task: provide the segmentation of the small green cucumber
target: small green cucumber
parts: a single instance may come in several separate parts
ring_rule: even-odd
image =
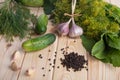
[[[23,41],[22,48],[23,48],[25,52],[31,52],[40,50],[45,48],[53,43],[56,39],[56,38],[55,34],[49,33],[47,34],[46,34],[42,36],[28,40],[24,42]]]
[[[48,18],[46,14],[43,14],[39,16],[35,27],[35,32],[38,34],[44,34],[46,31],[47,30]]]
[[[22,4],[22,5],[34,7],[38,7],[43,6],[44,2],[44,0],[15,0],[18,2]]]

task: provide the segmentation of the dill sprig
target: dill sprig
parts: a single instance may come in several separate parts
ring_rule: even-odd
[[[30,10],[19,4],[18,4],[13,0],[4,0],[6,1],[2,3],[2,7],[0,9],[0,34],[4,36],[5,37],[7,41],[11,41],[14,39],[12,38],[17,36],[21,39],[22,39],[29,33],[28,31],[30,30],[28,26],[29,26],[29,25],[35,17],[34,15],[30,13]]]

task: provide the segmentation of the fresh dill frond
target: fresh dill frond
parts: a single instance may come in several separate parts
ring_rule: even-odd
[[[0,34],[4,36],[5,37],[7,41],[11,41],[14,39],[12,38],[17,36],[21,39],[22,39],[29,33],[28,30],[29,32],[29,27],[28,27],[29,25],[35,17],[34,15],[30,13],[30,10],[21,5],[17,3],[13,0],[6,0],[4,1],[6,2],[2,3],[2,7],[0,9]]]

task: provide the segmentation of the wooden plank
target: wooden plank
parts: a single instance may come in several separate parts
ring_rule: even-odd
[[[67,39],[69,38],[65,37],[59,37],[57,48],[57,55],[55,67],[54,71],[54,75],[52,80],[70,80],[71,79],[71,75],[70,72],[66,71],[66,68],[63,68],[61,64],[60,58],[63,58],[63,55],[61,50],[62,48],[66,48],[67,46]],[[61,68],[56,68],[59,66]]]
[[[2,61],[4,60],[2,60],[5,53],[7,49],[7,46],[5,45],[7,45],[4,38],[3,39],[1,35],[0,37],[0,46],[1,44],[0,48],[0,52],[1,50],[0,55],[0,68],[2,65]]]
[[[116,80],[120,80],[120,68],[116,68],[115,72],[116,70]]]
[[[0,2],[4,2],[4,0],[0,0]]]
[[[1,75],[0,80],[4,77],[3,76],[4,72],[2,72],[2,69],[4,65],[2,64],[4,64],[3,60],[7,49],[6,45],[8,44],[5,43],[5,39],[1,37],[3,36],[0,36],[0,46],[1,44],[0,49],[0,77]]]
[[[105,77],[102,79],[107,80],[118,80],[117,77],[116,68],[111,65],[107,64],[103,64],[105,65],[104,69],[105,67],[104,71],[105,75],[102,75]]]
[[[110,3],[110,0],[103,0],[105,1]]]
[[[102,75],[99,73],[103,71],[102,70],[99,66],[99,61],[95,59],[91,56],[90,56],[88,52],[88,80],[102,80],[101,77],[102,79]]]
[[[110,3],[118,6],[119,8],[120,6],[120,0],[110,0]]]

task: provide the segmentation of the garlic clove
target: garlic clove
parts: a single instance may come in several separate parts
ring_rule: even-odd
[[[69,37],[74,38],[81,36],[83,33],[83,29],[79,26],[75,24],[74,20],[72,20],[72,27],[70,29],[69,33]]]
[[[16,71],[20,70],[22,68],[18,68],[17,64],[15,64],[17,63],[13,61],[10,66],[11,70]]]
[[[12,61],[16,60],[20,58],[21,54],[19,51],[15,51],[12,56]]]
[[[57,30],[60,35],[63,36],[67,35],[69,32],[69,25],[71,21],[71,18],[68,22],[59,24],[57,27]]]
[[[83,34],[83,29],[80,27],[76,25],[73,25],[70,30],[69,33],[69,37],[73,38],[78,37]]]
[[[26,74],[25,72],[26,76],[32,76],[34,74],[35,70],[35,68],[28,68],[30,69],[26,70]]]
[[[68,34],[69,30],[70,29],[66,26],[69,26],[65,24],[67,23],[62,23],[58,25],[58,30],[57,30],[60,35],[63,36]]]

